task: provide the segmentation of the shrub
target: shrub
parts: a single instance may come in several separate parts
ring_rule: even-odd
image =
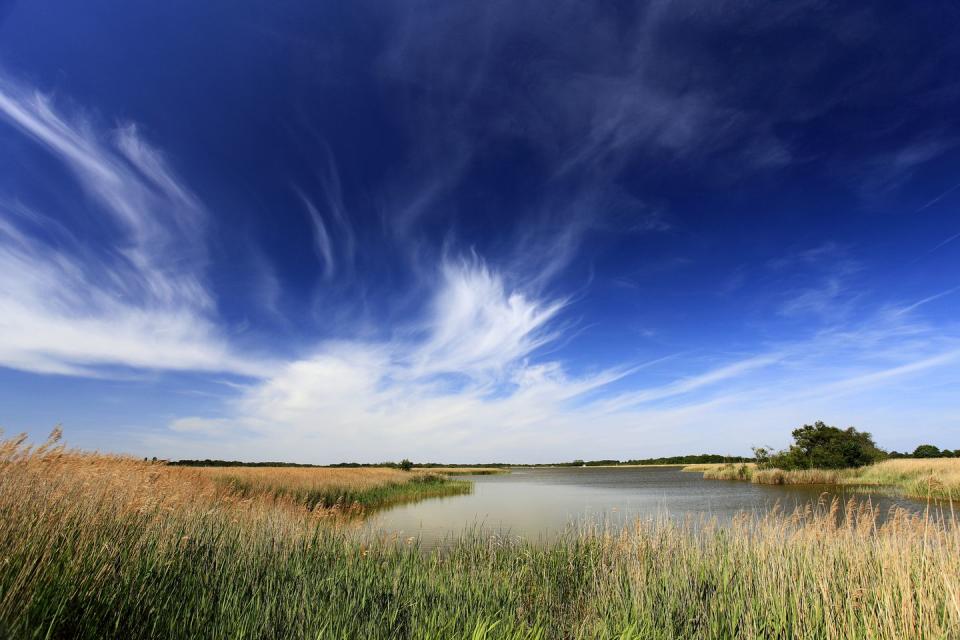
[[[876,445],[868,432],[858,431],[852,427],[841,429],[818,421],[813,425],[805,425],[792,432],[795,442],[789,449],[770,454],[762,449],[755,451],[764,453],[762,467],[790,470],[818,468],[819,469],[837,469],[859,467],[881,460],[886,456]],[[758,462],[762,457],[757,452]]]

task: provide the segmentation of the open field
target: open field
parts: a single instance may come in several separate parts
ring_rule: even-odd
[[[702,472],[705,479],[732,480],[746,480],[760,484],[824,484],[879,487],[901,495],[922,499],[960,500],[960,458],[935,458],[930,459],[900,459],[888,460],[856,469],[833,470],[829,469],[812,469],[787,471],[779,469],[756,469],[755,465],[746,464],[688,465],[683,471]]]
[[[31,638],[462,638],[946,638],[960,635],[960,531],[943,523],[897,513],[879,526],[874,511],[849,505],[848,518],[836,518],[837,503],[814,505],[802,512],[739,519],[729,528],[647,521],[616,535],[601,531],[583,531],[547,546],[470,534],[445,550],[424,554],[409,540],[366,540],[329,518],[318,519],[299,504],[295,490],[274,496],[277,479],[298,476],[252,476],[249,495],[231,493],[207,471],[163,466],[126,458],[78,453],[51,446],[30,451],[14,440],[0,444],[0,626],[4,636]]]

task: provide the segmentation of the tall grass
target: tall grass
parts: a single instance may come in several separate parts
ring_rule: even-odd
[[[501,467],[428,467],[426,470],[446,476],[473,475],[497,475],[510,473],[510,469]]]
[[[902,494],[915,497],[954,500],[960,500],[960,459],[939,459],[898,459],[888,460],[856,470],[850,477],[843,479],[847,484],[890,486],[897,488]]]
[[[705,465],[692,465],[685,467],[684,471],[702,471],[704,479],[733,480],[747,480],[759,484],[786,484],[807,485],[814,484],[868,486],[881,488],[900,495],[922,499],[949,500],[960,500],[960,459],[897,459],[883,461],[857,469],[808,469],[804,470],[758,469],[753,466],[727,464]]]
[[[722,480],[751,480],[756,471],[756,465],[753,463],[737,463],[735,464],[727,464],[717,465],[711,468],[703,470],[704,478]]]
[[[624,638],[950,638],[960,636],[960,531],[943,521],[894,512],[880,526],[875,509],[848,503],[846,517],[838,518],[839,503],[822,503],[794,513],[738,518],[730,527],[643,520],[616,535],[603,530],[575,532],[548,547],[473,533],[429,555],[402,540],[366,540],[313,515],[291,501],[262,493],[244,497],[229,492],[202,471],[167,467],[130,459],[73,452],[54,445],[31,449],[16,440],[0,443],[0,636],[19,638],[475,638]]]
[[[779,485],[788,484],[800,484],[804,485],[817,484],[843,484],[845,479],[850,476],[850,470],[818,469],[808,469],[787,471],[779,469],[761,469],[754,472],[751,479],[754,483]]]
[[[420,471],[405,471],[382,467],[348,468],[241,467],[197,467],[198,472],[226,490],[229,494],[245,498],[287,500],[311,510],[335,510],[340,513],[356,513],[431,497],[468,493],[473,486],[468,482],[451,480],[437,473]]]

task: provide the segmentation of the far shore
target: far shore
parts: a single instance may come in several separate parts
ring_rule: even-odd
[[[960,500],[960,458],[925,458],[921,459],[889,459],[859,468],[841,469],[814,469],[786,470],[775,468],[759,468],[753,463],[687,465],[683,471],[702,472],[705,479],[738,481],[748,481],[757,484],[794,485],[824,485],[879,488],[890,493],[923,500],[927,499],[953,501]]]

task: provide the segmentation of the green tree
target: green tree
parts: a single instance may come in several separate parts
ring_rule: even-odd
[[[399,468],[404,471],[410,471],[413,467],[413,463],[408,459],[404,458],[399,464]]]
[[[917,447],[912,454],[914,458],[935,458],[941,456],[941,452],[938,447],[928,444],[922,444]]]
[[[852,427],[841,429],[818,421],[813,425],[805,425],[793,431],[794,443],[788,449],[770,455],[764,466],[788,470],[817,468],[834,469],[858,467],[873,463],[885,457],[885,453],[876,446],[870,433],[856,430]]]

